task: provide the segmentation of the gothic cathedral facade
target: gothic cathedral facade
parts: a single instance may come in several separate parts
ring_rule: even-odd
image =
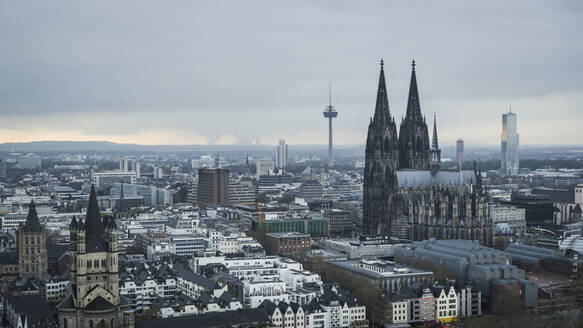
[[[440,169],[441,153],[438,143],[436,117],[434,116],[433,136],[430,144],[427,122],[421,111],[414,60],[413,62],[406,114],[401,123],[398,134],[394,118],[390,114],[383,60],[382,60],[374,115],[370,122],[367,137],[365,155],[363,218],[363,233],[371,235],[388,235],[407,240],[422,240],[430,238],[445,239],[462,239],[477,240],[484,245],[490,245],[492,229],[489,213],[488,200],[483,188],[481,174],[477,169],[448,171]]]

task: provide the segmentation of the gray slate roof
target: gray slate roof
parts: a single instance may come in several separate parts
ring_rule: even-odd
[[[394,173],[396,174],[399,188],[404,188],[423,187],[457,185],[477,184],[476,173],[472,170],[452,171],[443,171],[441,170],[436,173],[435,177],[432,175],[430,170],[399,170]]]

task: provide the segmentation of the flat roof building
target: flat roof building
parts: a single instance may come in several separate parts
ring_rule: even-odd
[[[334,261],[332,264],[343,270],[346,274],[352,278],[350,283],[357,285],[350,288],[377,287],[385,289],[389,292],[396,292],[401,285],[410,286],[415,283],[420,282],[428,284],[433,284],[434,276],[433,272],[419,269],[391,261],[374,258],[367,258],[358,260]]]
[[[269,233],[265,234],[266,241],[265,248],[268,253],[275,254],[288,254],[303,251],[310,251],[311,238],[309,234],[305,234],[297,232],[286,232],[284,233]]]
[[[200,205],[229,205],[229,171],[225,169],[198,169],[198,191],[197,200]]]

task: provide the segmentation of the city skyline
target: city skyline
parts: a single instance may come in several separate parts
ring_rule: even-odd
[[[364,144],[370,111],[374,108],[369,90],[379,59],[385,59],[391,109],[398,122],[404,113],[407,95],[408,63],[414,58],[418,63],[421,102],[427,113],[437,112],[443,144],[454,144],[459,137],[470,143],[498,144],[499,140],[499,116],[511,105],[521,117],[520,128],[523,144],[579,144],[583,134],[576,124],[583,119],[583,84],[579,78],[582,67],[576,63],[583,49],[572,32],[581,28],[583,8],[575,2],[556,4],[485,3],[469,8],[458,2],[420,6],[398,4],[356,7],[346,3],[308,4],[289,6],[258,2],[260,6],[178,3],[160,8],[153,4],[139,5],[135,2],[98,6],[80,2],[71,6],[46,5],[24,2],[0,4],[0,39],[5,50],[0,56],[0,119],[5,125],[0,131],[0,142],[21,142],[47,140],[101,141],[150,145],[177,145],[276,144],[280,138],[291,144],[326,144],[328,135],[320,112],[327,103],[327,87],[331,80],[335,86],[335,103],[344,113],[334,124],[335,145]],[[165,25],[154,24],[152,16],[169,23]],[[42,15],[31,9],[39,6],[47,13]],[[124,19],[126,12],[132,10],[132,21]],[[563,128],[541,130],[541,126],[559,126]],[[343,54],[331,57],[328,50]]]

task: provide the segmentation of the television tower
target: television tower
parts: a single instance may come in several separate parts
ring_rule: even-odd
[[[331,100],[331,82],[329,85],[329,104],[325,109],[323,113],[324,117],[329,119],[329,146],[328,163],[329,167],[333,166],[333,146],[332,123],[332,119],[337,117],[338,113],[332,105]]]

